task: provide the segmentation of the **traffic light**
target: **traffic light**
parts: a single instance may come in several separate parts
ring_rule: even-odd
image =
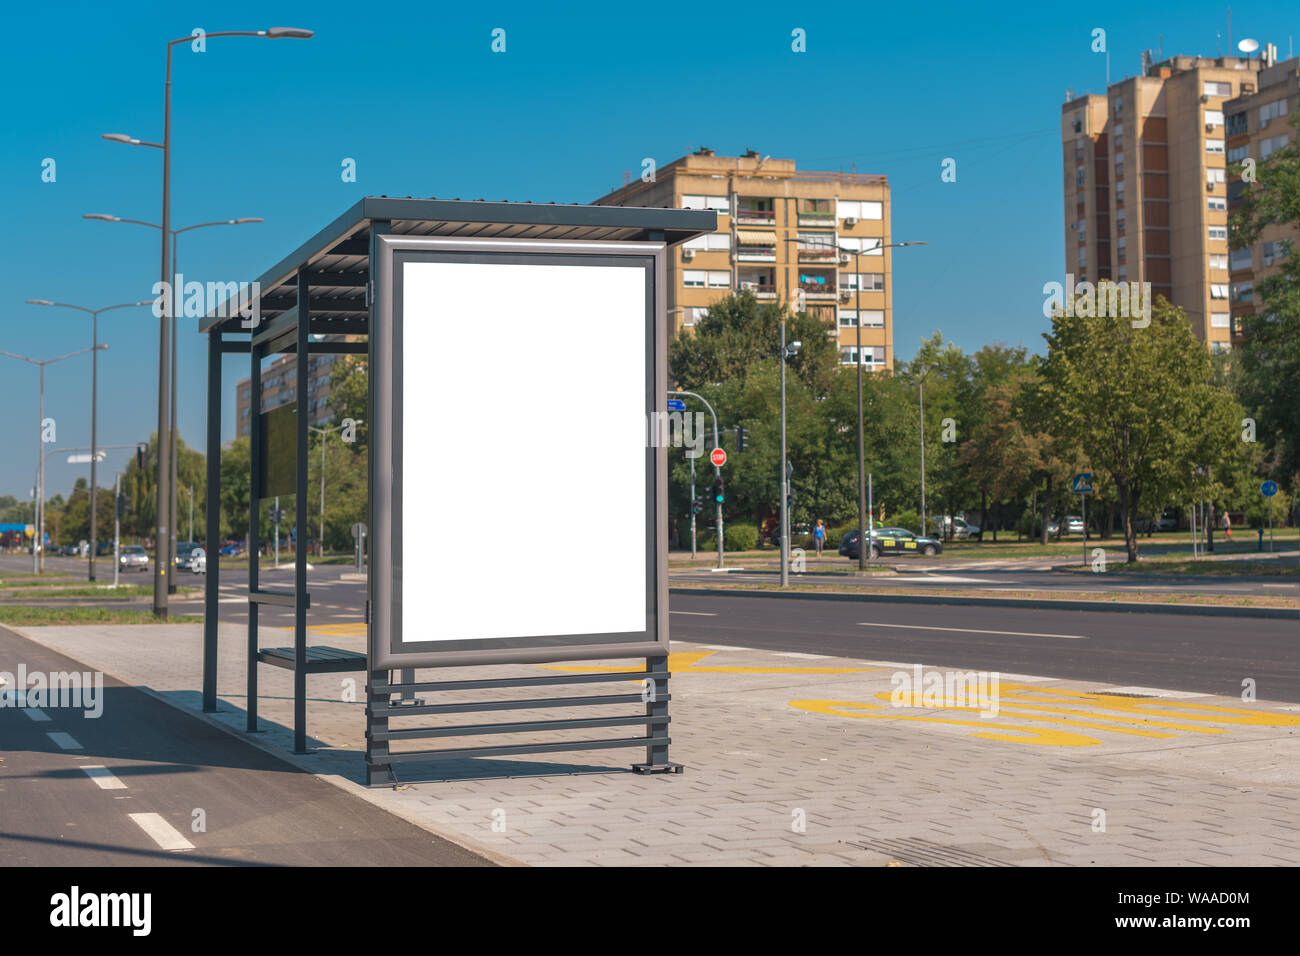
[[[718,504],[723,504],[725,499],[723,479],[719,478],[714,483],[713,493],[714,501]]]
[[[792,510],[795,506],[796,498],[795,488],[789,486],[787,494],[787,508]]]
[[[139,469],[144,470],[146,459],[148,448],[147,444],[137,444],[137,465]]]
[[[692,514],[700,514],[705,508],[707,501],[707,496],[702,493],[701,494],[697,494],[692,503]]]
[[[748,442],[748,431],[742,426],[737,426],[735,430],[736,450],[738,453],[744,451]]]
[[[125,516],[126,512],[126,501],[125,496],[118,494],[116,498],[115,506],[116,510],[116,515],[119,520]]]

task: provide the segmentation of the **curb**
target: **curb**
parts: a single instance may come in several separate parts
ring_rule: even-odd
[[[1300,620],[1300,609],[1284,608],[1214,605],[1153,604],[1144,603],[998,598],[957,597],[808,592],[796,591],[780,592],[739,589],[669,587],[669,594],[786,599],[849,601],[904,604],[977,606],[1134,613],[1146,613],[1200,616]]]

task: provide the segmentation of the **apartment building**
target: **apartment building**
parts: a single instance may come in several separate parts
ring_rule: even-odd
[[[748,288],[761,300],[797,303],[801,294],[806,311],[825,320],[840,345],[841,365],[860,363],[871,369],[893,368],[892,303],[889,183],[884,175],[799,171],[794,160],[772,158],[751,150],[740,156],[717,156],[712,149],[703,148],[657,169],[652,182],[637,179],[597,199],[594,204],[712,209],[718,213],[718,230],[675,248],[668,265],[670,323],[676,335],[691,327],[722,297]]]
[[[1079,281],[1150,282],[1153,297],[1163,295],[1186,313],[1196,334],[1215,351],[1232,347],[1228,226],[1228,106],[1260,94],[1262,77],[1273,67],[1271,53],[1260,58],[1175,56],[1154,64],[1145,53],[1143,73],[1110,85],[1105,95],[1069,96],[1061,108],[1066,268]]]
[[[1300,112],[1300,57],[1268,66],[1259,73],[1256,92],[1247,92],[1224,103],[1227,143],[1227,161],[1231,166],[1252,158],[1258,164],[1276,151],[1292,144],[1297,132],[1288,120]],[[1252,314],[1255,308],[1254,289],[1256,282],[1278,271],[1288,240],[1300,249],[1300,233],[1291,225],[1273,225],[1266,228],[1254,245],[1229,251],[1230,289],[1233,341],[1240,341],[1242,316]],[[1241,181],[1230,174],[1227,193],[1229,213],[1236,213],[1245,191],[1261,184]]]
[[[296,401],[297,366],[295,354],[286,354],[277,359],[264,369],[262,375],[262,412]],[[334,411],[330,405],[330,381],[333,365],[341,356],[332,354],[310,355],[309,377],[309,424],[320,426],[328,424],[334,417]],[[236,392],[236,412],[237,436],[248,436],[251,432],[251,377],[238,382]]]

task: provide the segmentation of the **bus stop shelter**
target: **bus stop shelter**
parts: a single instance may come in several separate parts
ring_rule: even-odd
[[[471,579],[446,582],[460,572],[404,545],[402,532],[420,505],[402,488],[422,480],[428,469],[403,478],[404,469],[430,468],[412,402],[427,408],[458,375],[455,364],[436,365],[432,335],[473,335],[472,324],[522,311],[544,323],[556,346],[550,360],[564,365],[583,328],[596,328],[606,318],[625,344],[623,354],[605,356],[612,363],[629,362],[626,373],[581,370],[605,382],[609,405],[643,409],[647,416],[666,407],[667,262],[671,246],[716,229],[716,213],[702,210],[366,197],[261,275],[253,291],[260,314],[255,322],[226,303],[200,320],[200,331],[208,336],[206,577],[202,694],[204,711],[217,710],[222,374],[226,357],[249,362],[251,425],[247,654],[247,730],[257,731],[258,665],[280,666],[293,673],[294,752],[307,753],[307,675],[366,672],[367,782],[397,781],[394,765],[484,756],[644,746],[647,760],[637,770],[681,769],[668,763],[666,449],[645,446],[636,454],[620,429],[608,468],[627,477],[628,494],[616,502],[638,534],[644,523],[644,566],[635,553],[624,571],[570,600],[539,604],[522,616],[488,602],[468,612],[462,593],[475,587]],[[367,653],[308,644],[308,452],[311,354],[366,354],[369,379],[369,559],[365,607]],[[476,690],[628,681],[627,671],[416,683],[413,668],[613,658],[644,657],[647,675],[640,693],[479,703],[395,703],[394,697]],[[505,710],[502,703],[524,708],[643,703],[645,712],[628,716],[390,730],[389,718]],[[276,495],[294,495],[297,535],[292,588],[268,588],[259,580],[260,502]],[[643,724],[646,736],[395,752],[388,745],[394,740],[545,732]],[[495,368],[483,370],[523,420],[558,396],[577,366],[557,368],[551,394],[537,394],[536,355],[512,355],[505,349]],[[280,352],[299,356],[294,403],[262,413],[262,362]],[[293,609],[292,646],[262,647],[257,616],[263,604]],[[540,461],[512,462],[516,496],[564,494]],[[597,415],[605,403],[598,388],[591,407]],[[566,343],[568,318],[574,317],[574,342]],[[644,351],[644,363],[628,360],[631,349]],[[457,325],[436,323],[454,311]],[[488,538],[510,530],[486,528]]]

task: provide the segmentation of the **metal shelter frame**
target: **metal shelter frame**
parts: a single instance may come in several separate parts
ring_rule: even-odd
[[[294,753],[308,753],[306,725],[307,675],[362,671],[367,674],[366,780],[371,785],[397,780],[394,763],[459,761],[466,758],[644,746],[647,759],[633,768],[642,772],[681,771],[668,761],[668,671],[666,655],[646,656],[644,686],[635,694],[425,704],[412,694],[601,683],[631,680],[627,671],[513,678],[416,682],[412,670],[403,670],[397,682],[391,670],[373,669],[369,654],[375,635],[370,632],[366,654],[307,643],[307,551],[302,530],[307,527],[309,414],[294,414],[295,510],[298,532],[293,589],[264,588],[259,581],[259,481],[263,473],[262,361],[271,354],[298,354],[295,409],[308,409],[311,354],[367,354],[373,364],[372,323],[376,321],[377,238],[384,235],[435,236],[468,239],[534,239],[678,243],[716,229],[716,212],[701,210],[365,197],[258,278],[258,322],[236,313],[234,297],[200,320],[199,331],[208,335],[206,580],[202,691],[203,711],[216,712],[220,559],[221,379],[226,355],[249,355],[251,424],[247,657],[247,732],[258,730],[258,664],[292,670],[294,681]],[[390,729],[390,717],[643,702],[644,713],[628,716]],[[578,741],[571,740],[390,753],[389,741],[614,727],[644,725],[646,736]],[[261,648],[258,633],[258,611],[263,604],[294,609],[294,638],[292,647]],[[364,612],[368,631],[374,630],[375,579],[369,571]],[[384,474],[371,460],[369,480],[373,523],[375,482]],[[317,340],[316,336],[364,336],[364,340]]]

